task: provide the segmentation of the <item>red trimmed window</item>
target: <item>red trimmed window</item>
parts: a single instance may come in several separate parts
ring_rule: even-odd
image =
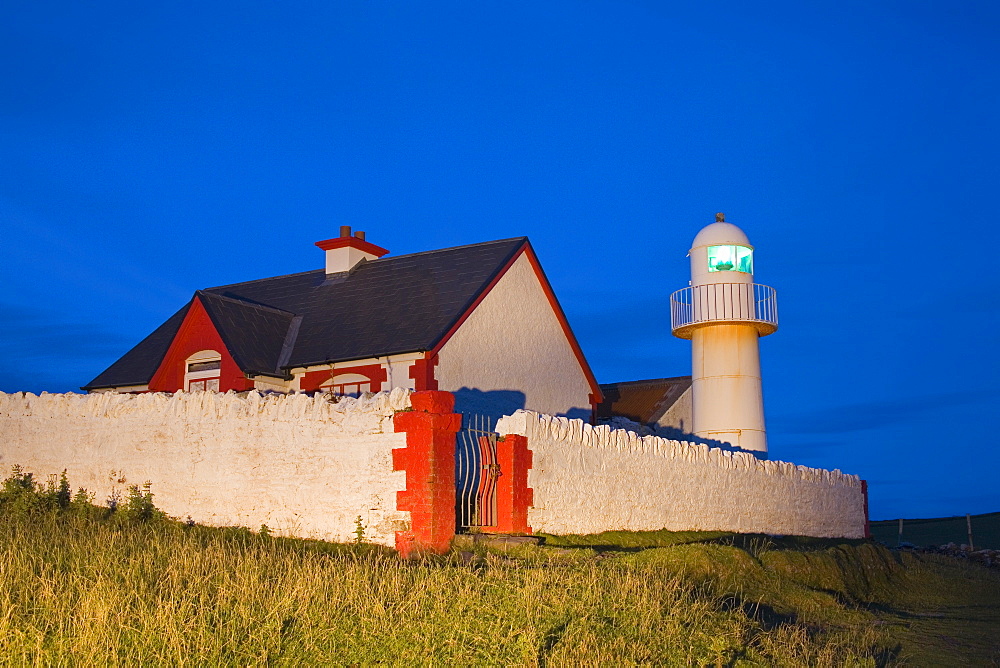
[[[220,387],[222,359],[220,354],[211,350],[205,350],[194,354],[185,361],[185,383],[184,390],[189,391],[219,391]]]
[[[347,374],[340,374],[332,378],[328,381],[319,385],[319,390],[343,396],[359,397],[362,393],[371,392],[371,379],[360,374],[349,373]]]
[[[304,392],[320,391],[333,393],[344,396],[359,396],[365,392],[378,392],[384,389],[384,384],[387,379],[387,371],[379,364],[371,364],[328,370],[307,371],[300,380],[300,390]]]

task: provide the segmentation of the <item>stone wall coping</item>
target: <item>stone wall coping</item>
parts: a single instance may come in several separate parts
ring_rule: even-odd
[[[359,397],[341,397],[335,404],[325,395],[262,393],[256,390],[241,393],[193,392],[127,394],[110,392],[86,394],[74,393],[0,393],[0,417],[66,418],[71,417],[116,419],[170,416],[189,420],[229,418],[255,419],[264,421],[291,422],[305,419],[338,424],[347,429],[355,428],[370,433],[372,423],[381,424],[380,430],[392,434],[391,416],[396,412],[410,408],[410,391],[402,388],[392,390]]]
[[[651,435],[641,436],[625,429],[613,429],[608,425],[591,425],[583,420],[542,414],[526,410],[519,410],[498,420],[496,430],[501,435],[519,435],[528,437],[531,449],[536,449],[532,439],[537,438],[576,443],[583,447],[615,449],[619,451],[691,462],[713,464],[721,468],[754,470],[766,475],[783,476],[798,480],[861,488],[862,482],[859,476],[832,470],[813,468],[777,460],[762,460],[750,453],[710,447],[704,444],[673,440]]]

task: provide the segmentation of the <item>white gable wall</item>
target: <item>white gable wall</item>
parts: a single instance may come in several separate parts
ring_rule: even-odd
[[[692,391],[689,386],[667,410],[657,422],[658,426],[676,429],[678,432],[690,434],[692,429]]]
[[[456,392],[456,411],[492,413],[490,404],[504,408],[499,414],[510,412],[511,402],[524,404],[512,406],[550,414],[565,414],[571,411],[572,417],[588,417],[590,413],[590,385],[526,254],[522,254],[466,320],[440,350],[434,374],[440,389]]]

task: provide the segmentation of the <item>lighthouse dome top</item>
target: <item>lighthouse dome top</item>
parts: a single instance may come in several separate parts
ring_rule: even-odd
[[[738,226],[725,222],[723,215],[717,214],[717,221],[703,228],[696,236],[692,244],[692,250],[700,247],[718,245],[738,245],[753,248],[747,236]]]

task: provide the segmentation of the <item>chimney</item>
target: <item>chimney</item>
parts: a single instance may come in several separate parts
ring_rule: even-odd
[[[351,227],[345,225],[340,227],[340,237],[317,242],[315,245],[325,251],[326,257],[326,275],[334,274],[348,271],[363,260],[370,260],[377,259],[390,252],[366,241],[364,232],[358,231],[352,237],[351,232]]]

